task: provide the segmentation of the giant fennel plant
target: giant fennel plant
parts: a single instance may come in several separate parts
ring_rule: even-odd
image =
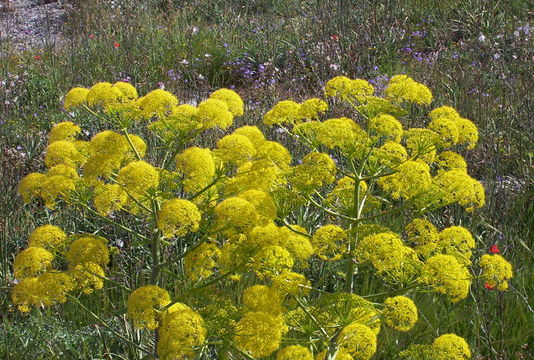
[[[20,181],[19,191],[25,202],[38,203],[55,212],[67,208],[109,224],[126,234],[132,241],[118,249],[106,233],[69,234],[52,223],[38,227],[29,236],[28,247],[15,257],[12,302],[24,313],[40,307],[55,306],[102,289],[108,282],[129,294],[125,310],[134,327],[155,333],[151,344],[136,344],[147,355],[167,359],[370,359],[379,351],[377,340],[384,325],[402,332],[410,331],[418,320],[418,308],[412,299],[417,292],[433,292],[455,303],[467,298],[471,282],[479,278],[487,288],[506,291],[513,267],[499,254],[488,254],[474,261],[475,240],[469,230],[459,225],[438,229],[431,220],[439,217],[439,208],[457,206],[470,213],[484,205],[484,187],[468,174],[467,164],[460,153],[474,148],[479,137],[475,124],[447,105],[430,109],[432,91],[404,74],[392,77],[381,97],[366,80],[337,77],[325,83],[325,99],[313,98],[300,103],[282,100],[264,114],[262,126],[232,127],[235,118],[244,115],[243,100],[230,89],[219,89],[197,105],[180,104],[174,95],[159,88],[141,97],[130,83],[99,83],[89,88],[74,88],[65,95],[64,108],[76,116],[51,128],[45,157],[46,173],[30,173]],[[413,344],[399,354],[406,359],[468,359],[472,355],[466,340],[454,334],[442,334],[431,344]],[[145,275],[130,289],[120,268],[111,261],[131,252],[134,242],[146,250]],[[83,117],[99,118],[97,134],[89,138],[82,130]],[[339,110],[351,117],[333,117],[329,106]],[[424,127],[409,128],[416,115]],[[213,148],[200,146],[216,139]],[[363,286],[361,282],[374,281],[375,286]],[[281,140],[269,140],[266,133]]]

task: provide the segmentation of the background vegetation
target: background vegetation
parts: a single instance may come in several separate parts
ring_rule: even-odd
[[[53,123],[69,119],[61,106],[62,95],[73,86],[89,86],[99,81],[129,80],[144,93],[159,86],[176,94],[181,102],[196,102],[218,87],[231,87],[241,94],[249,107],[241,123],[261,125],[261,117],[276,100],[320,95],[325,81],[337,75],[368,79],[379,89],[392,74],[406,73],[433,89],[436,104],[450,104],[479,126],[482,142],[467,158],[472,176],[482,181],[487,189],[487,206],[474,217],[462,221],[476,230],[479,252],[486,252],[490,245],[497,244],[516,269],[510,290],[502,294],[473,285],[471,297],[455,306],[422,295],[417,301],[422,316],[417,328],[407,335],[385,334],[375,359],[390,359],[406,343],[429,343],[443,328],[466,338],[479,359],[534,359],[534,285],[533,228],[534,210],[532,176],[534,121],[532,62],[534,57],[532,18],[534,8],[526,1],[443,0],[438,2],[418,0],[383,1],[317,0],[158,0],[76,1],[64,27],[64,42],[18,53],[6,42],[1,43],[0,74],[0,310],[0,358],[12,359],[130,358],[132,350],[110,335],[110,329],[117,329],[134,339],[144,335],[131,327],[124,316],[124,300],[111,288],[87,297],[84,304],[108,321],[109,329],[94,325],[95,320],[72,304],[45,310],[39,318],[20,315],[10,303],[9,290],[13,284],[12,263],[15,254],[25,247],[28,235],[35,227],[53,220],[56,225],[69,229],[102,224],[80,225],[74,214],[62,224],[48,210],[24,206],[15,189],[21,177],[32,171],[40,171],[47,133]],[[94,306],[99,303],[108,304],[100,309]]]

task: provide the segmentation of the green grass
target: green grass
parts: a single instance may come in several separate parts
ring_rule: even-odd
[[[72,86],[90,86],[96,82],[128,79],[144,93],[162,84],[184,101],[203,99],[213,88],[234,87],[251,106],[242,123],[259,124],[262,114],[276,101],[288,98],[300,99],[321,94],[325,80],[342,73],[354,78],[375,79],[403,72],[428,85],[436,96],[434,104],[451,104],[479,126],[482,141],[467,158],[472,176],[483,181],[487,190],[487,206],[471,218],[451,207],[442,225],[449,226],[448,218],[475,230],[478,250],[482,255],[495,242],[514,266],[515,276],[507,293],[490,292],[475,283],[470,298],[455,306],[424,293],[416,300],[422,315],[416,329],[407,334],[385,332],[375,359],[391,359],[407,343],[426,344],[443,332],[454,332],[465,337],[479,359],[525,359],[534,358],[534,289],[533,224],[534,214],[532,178],[534,125],[532,119],[532,30],[528,37],[522,29],[532,18],[533,8],[525,1],[444,0],[437,3],[420,0],[386,1],[311,0],[305,1],[287,0],[265,1],[185,0],[117,1],[123,11],[111,8],[108,1],[74,1],[79,10],[70,14],[65,29],[67,39],[63,47],[36,49],[19,54],[8,50],[0,60],[0,100],[0,180],[1,316],[0,357],[11,359],[135,358],[137,350],[114,339],[109,329],[92,326],[96,321],[72,303],[38,313],[38,318],[19,315],[9,300],[14,255],[24,248],[28,234],[35,227],[50,221],[71,231],[112,231],[105,223],[90,224],[78,221],[77,214],[58,214],[23,204],[16,191],[19,180],[29,172],[43,170],[42,153],[46,145],[45,134],[54,123],[70,118],[61,108],[61,98]],[[149,335],[132,329],[124,317],[122,293],[113,287],[84,300],[85,305],[108,320],[111,328],[135,340]],[[142,268],[122,258],[119,265],[128,269],[132,288],[142,274]],[[143,257],[142,251],[131,258]]]

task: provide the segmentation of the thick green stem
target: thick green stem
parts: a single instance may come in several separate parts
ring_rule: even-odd
[[[150,283],[153,285],[159,285],[160,265],[160,249],[161,231],[157,228],[158,220],[158,213],[160,209],[160,205],[158,201],[154,199],[152,203],[153,227],[152,230],[151,253],[152,263]]]

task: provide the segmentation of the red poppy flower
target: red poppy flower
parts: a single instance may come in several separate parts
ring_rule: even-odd
[[[33,59],[37,60],[41,60],[41,56],[39,55],[37,55],[33,57],[35,58]]]
[[[497,245],[496,246],[495,244],[491,246],[489,252],[493,254],[499,253],[501,252]]]
[[[484,285],[484,287],[488,290],[494,290],[494,287],[490,285],[490,284],[486,282]]]
[[[332,34],[331,37],[332,40],[336,41],[340,39],[340,35],[336,34]]]
[[[118,48],[122,45],[119,43],[115,42],[114,45],[115,48]]]
[[[94,34],[90,34],[87,36],[91,39],[92,39],[96,36]]]

